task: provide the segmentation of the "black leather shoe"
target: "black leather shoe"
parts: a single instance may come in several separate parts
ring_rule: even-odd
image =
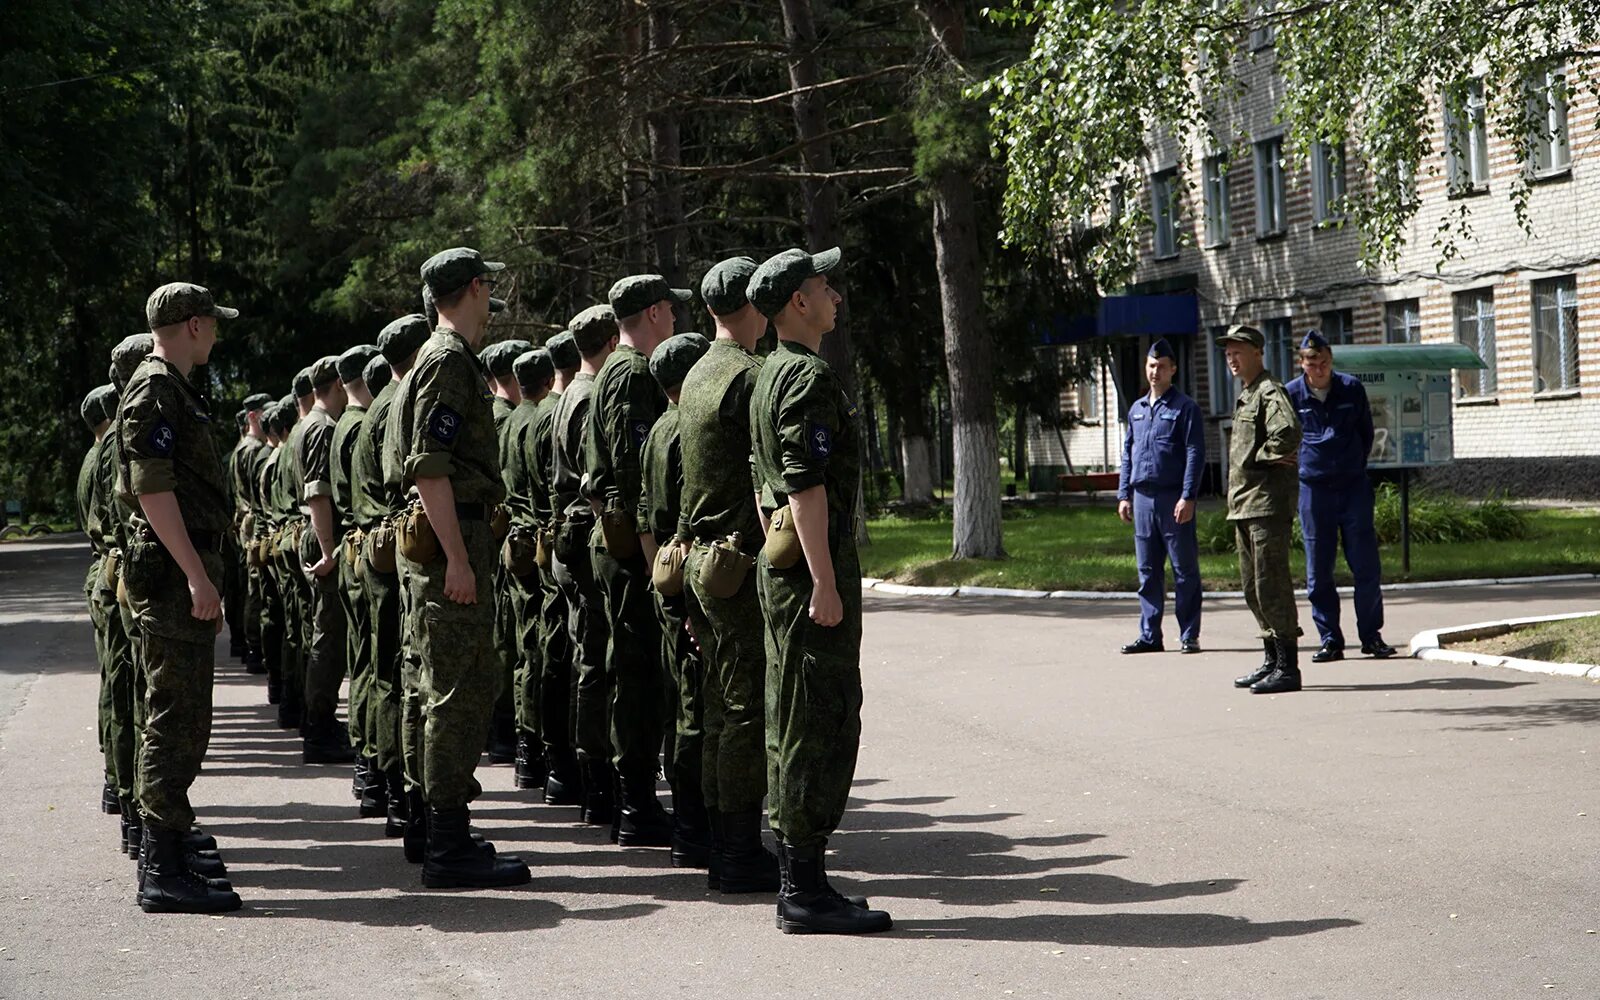
[[[1236,688],[1250,688],[1255,684],[1264,679],[1276,669],[1278,656],[1277,641],[1267,637],[1264,641],[1264,659],[1260,666],[1253,672],[1235,679],[1233,683]]]
[[[1203,652],[1198,640],[1182,640],[1181,651],[1182,654],[1197,654]]]
[[[350,764],[357,758],[350,744],[347,730],[331,718],[307,720],[303,745],[303,764]]]
[[[402,843],[404,858],[408,863],[417,864],[423,863],[426,852],[428,839],[427,822],[427,808],[420,790],[406,790],[407,819],[402,835]]]
[[[1396,656],[1399,651],[1385,642],[1380,637],[1371,642],[1363,643],[1361,649],[1363,654],[1379,659],[1386,659]]]
[[[1135,654],[1163,652],[1165,646],[1159,641],[1152,641],[1142,637],[1134,642],[1124,645],[1120,649],[1121,654]]]
[[[1335,646],[1330,643],[1325,643],[1310,657],[1313,663],[1322,663],[1340,661],[1344,659],[1344,652],[1342,648]]]

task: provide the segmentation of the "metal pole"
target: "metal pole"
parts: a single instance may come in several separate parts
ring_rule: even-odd
[[[1410,506],[1409,489],[1410,471],[1409,467],[1405,467],[1400,470],[1401,475],[1400,484],[1400,505],[1402,561],[1402,573],[1408,576],[1410,572],[1410,531],[1409,518]]]

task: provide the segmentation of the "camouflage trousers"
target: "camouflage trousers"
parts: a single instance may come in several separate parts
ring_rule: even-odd
[[[360,571],[360,560],[353,566],[344,556],[345,547],[341,544],[338,550],[338,574],[340,578],[340,601],[344,624],[344,658],[349,678],[349,687],[347,719],[351,745],[358,756],[370,756],[371,737],[366,731],[374,673],[370,604],[365,591],[364,575]]]
[[[667,669],[664,714],[671,722],[666,731],[664,753],[666,775],[675,795],[681,797],[686,791],[695,799],[702,798],[704,741],[703,704],[704,667],[687,627],[686,593],[670,599],[655,593],[657,613],[661,634],[661,655]]]
[[[539,735],[551,759],[564,757],[573,750],[574,715],[576,711],[572,637],[568,627],[570,609],[567,594],[557,582],[552,572],[544,571],[539,574],[539,592],[537,600],[538,696]]]
[[[283,614],[283,640],[281,645],[280,668],[284,701],[292,705],[305,707],[306,679],[312,629],[312,590],[299,564],[299,552],[287,552],[276,561],[276,575]]]
[[[423,706],[424,697],[421,661],[414,635],[415,623],[412,601],[411,565],[403,557],[397,556],[397,573],[400,628],[400,753],[407,791],[422,792],[424,787],[424,729]]]
[[[1292,533],[1292,516],[1239,519],[1234,521],[1242,585],[1247,604],[1256,618],[1261,638],[1294,639],[1302,634],[1298,621],[1293,583],[1289,568],[1289,550]]]
[[[141,639],[146,678],[143,739],[138,762],[137,798],[147,823],[167,829],[188,830],[196,820],[187,795],[207,751],[211,727],[214,644],[145,633]]]
[[[859,658],[862,624],[860,573],[854,542],[843,538],[833,559],[843,618],[837,626],[825,628],[810,620],[809,606],[813,588],[808,565],[803,561],[788,570],[774,570],[762,556],[757,565],[757,589],[767,628],[766,720],[768,751],[769,823],[784,843],[799,847],[818,846],[837,828],[847,804],[859,747],[862,694]]]
[[[96,630],[96,647],[101,669],[99,720],[100,743],[104,759],[106,781],[122,801],[131,800],[135,792],[136,774],[137,720],[142,714],[135,702],[141,688],[138,682],[128,624],[116,596],[116,579],[112,565],[97,559],[86,586],[91,618]]]
[[[359,564],[370,631],[369,653],[372,665],[366,700],[366,715],[361,728],[366,742],[364,753],[374,759],[380,769],[390,773],[401,766],[401,708],[403,692],[401,634],[401,588],[396,573],[379,573],[363,555]]]
[[[347,620],[343,601],[340,568],[336,567],[325,576],[308,581],[312,594],[310,629],[311,643],[305,682],[305,707],[307,720],[327,721],[336,715],[340,689],[346,675],[346,652]]]
[[[699,569],[708,550],[698,543],[691,551],[685,566],[687,611],[700,644],[704,666],[703,703],[703,790],[707,807],[730,813],[759,810],[767,792],[767,764],[765,742],[765,684],[767,667],[763,615],[757,593],[757,574],[753,569],[733,598],[719,599],[704,593],[698,582]]]
[[[236,533],[230,530],[226,532],[222,552],[224,568],[224,586],[222,590],[224,618],[229,634],[230,642],[234,644],[243,644],[246,638],[244,622],[246,583],[246,569],[243,552],[238,544]]]
[[[512,682],[516,723],[519,733],[539,743],[541,728],[541,699],[542,667],[540,633],[542,591],[539,573],[536,569],[525,577],[517,578],[509,572],[505,573],[508,600],[512,617],[513,646],[516,658]]]
[[[587,759],[611,761],[614,752],[610,726],[612,687],[607,661],[609,633],[604,608],[604,596],[595,577],[587,543],[574,540],[572,546],[573,559],[555,564],[569,612],[567,624],[571,654],[571,689],[573,741],[579,756]],[[562,530],[571,533],[580,529],[570,521]],[[564,550],[562,543],[558,542],[558,551]]]
[[[261,650],[262,588],[262,569],[247,566],[245,576],[245,589],[242,626],[247,647],[259,654]]]
[[[518,707],[521,696],[517,679],[523,673],[522,656],[518,641],[519,636],[516,603],[513,591],[515,585],[497,557],[494,563],[494,592],[495,596],[494,639],[500,671],[499,694],[493,710],[494,732],[502,732],[508,723],[514,727],[519,720]]]
[[[606,669],[611,681],[611,739],[614,750],[613,761],[620,777],[642,781],[647,774],[653,778],[658,768],[665,724],[665,673],[660,654],[660,627],[657,620],[649,568],[641,552],[622,562],[612,557],[606,548],[598,528],[590,536],[595,580],[602,594],[607,628]]]
[[[270,676],[281,684],[283,679],[286,612],[278,573],[272,565],[265,565],[255,572],[259,619],[257,630],[260,654]]]

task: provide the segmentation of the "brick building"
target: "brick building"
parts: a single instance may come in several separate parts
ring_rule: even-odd
[[[1364,181],[1363,167],[1325,145],[1298,155],[1274,117],[1283,90],[1268,38],[1262,48],[1238,62],[1246,93],[1217,131],[1233,140],[1222,150],[1156,142],[1145,169],[1143,196],[1152,216],[1127,295],[1192,295],[1199,323],[1171,338],[1181,355],[1179,383],[1207,412],[1210,459],[1220,457],[1218,428],[1230,412],[1235,391],[1213,338],[1231,322],[1250,322],[1267,335],[1267,367],[1285,381],[1296,373],[1292,349],[1305,330],[1318,326],[1333,344],[1460,341],[1474,347],[1490,368],[1455,376],[1455,463],[1428,472],[1429,481],[1461,492],[1573,497],[1600,496],[1600,232],[1600,158],[1595,94],[1575,85],[1563,96],[1557,69],[1531,81],[1523,95],[1489,95],[1489,101],[1524,98],[1549,121],[1548,137],[1535,137],[1527,158],[1485,128],[1483,86],[1469,80],[1460,111],[1450,112],[1439,97],[1430,157],[1415,172],[1416,209],[1400,259],[1376,272],[1358,268],[1359,234],[1340,224],[1339,197]],[[1062,405],[1092,422],[1063,433],[1075,468],[1116,467],[1123,431],[1120,416],[1143,385],[1140,365],[1150,332],[1102,339],[1113,359],[1093,382],[1064,392]],[[1442,264],[1433,240],[1443,217],[1469,206],[1472,238],[1460,240],[1459,256]],[[1030,457],[1040,467],[1065,467],[1056,433],[1044,428],[1030,434]],[[1527,209],[1533,235],[1518,225],[1509,189],[1524,171],[1534,178]]]

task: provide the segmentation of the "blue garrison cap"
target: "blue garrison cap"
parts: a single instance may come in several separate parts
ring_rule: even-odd
[[[1167,358],[1172,360],[1176,363],[1176,355],[1170,343],[1164,338],[1157,338],[1150,346],[1147,354],[1147,358]]]
[[[1300,350],[1307,350],[1322,351],[1330,349],[1330,344],[1318,330],[1311,330],[1305,334],[1299,346]]]

